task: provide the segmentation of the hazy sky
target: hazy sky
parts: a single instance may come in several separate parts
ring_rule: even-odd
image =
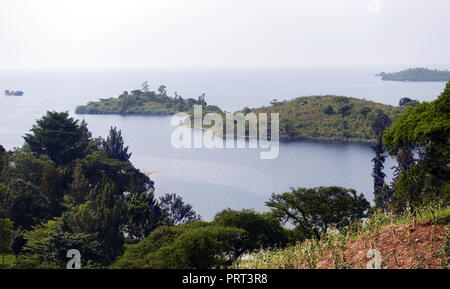
[[[438,65],[450,64],[450,0],[445,0],[0,0],[0,69],[81,68],[126,68],[280,66],[421,64]],[[378,10],[377,4],[368,6],[371,1],[380,2]]]

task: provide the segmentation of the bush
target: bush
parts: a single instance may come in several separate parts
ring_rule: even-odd
[[[190,268],[205,269],[232,264],[234,253],[238,250],[243,238],[245,231],[240,229],[220,226],[200,221],[173,227],[160,227],[153,232],[146,238],[136,244],[128,246],[125,252],[110,268],[129,268],[173,269],[186,269]]]
[[[236,211],[229,209],[217,213],[213,222],[214,223],[220,226],[233,227],[245,230],[245,237],[242,241],[239,252],[235,252],[239,255],[246,251],[249,251],[254,249],[272,247],[279,245],[284,246],[288,241],[288,235],[286,231],[272,213],[260,213],[250,210]]]
[[[328,115],[334,114],[335,113],[334,110],[332,106],[329,105],[325,107],[322,110],[322,112]]]

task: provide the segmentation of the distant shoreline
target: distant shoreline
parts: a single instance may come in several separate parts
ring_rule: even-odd
[[[380,76],[383,81],[392,81],[413,82],[445,82],[450,81],[450,71],[444,70],[436,70],[438,69],[433,70],[426,68],[416,67],[418,68],[411,68],[404,70],[396,72],[390,73],[382,72],[374,76]]]

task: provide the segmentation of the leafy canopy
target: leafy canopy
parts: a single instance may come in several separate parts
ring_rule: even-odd
[[[325,233],[329,226],[334,226],[339,230],[349,225],[351,221],[365,217],[370,206],[367,200],[361,195],[356,195],[356,190],[333,186],[331,187],[301,188],[296,189],[292,188],[290,192],[286,192],[281,194],[273,194],[270,200],[265,204],[282,220],[291,222],[297,226],[308,236],[319,239]]]
[[[24,138],[26,143],[34,154],[39,155],[47,155],[58,165],[64,165],[78,158],[84,157],[90,142],[91,134],[87,129],[87,125],[84,121],[80,123],[69,116],[68,112],[47,112],[47,114],[36,122],[30,131]]]

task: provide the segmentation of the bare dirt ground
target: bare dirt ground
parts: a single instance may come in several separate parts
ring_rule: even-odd
[[[381,254],[381,268],[398,269],[405,269],[420,268],[425,269],[444,268],[443,259],[448,258],[439,253],[439,248],[444,244],[448,230],[447,226],[450,222],[450,218],[438,221],[438,224],[434,224],[430,221],[413,224],[395,225],[391,225],[382,229],[374,236],[359,239],[348,243],[341,257],[340,263],[346,263],[350,268],[365,269],[373,256],[367,256],[369,249],[377,249]],[[322,257],[319,264],[320,268],[335,268],[335,261],[330,254]]]

